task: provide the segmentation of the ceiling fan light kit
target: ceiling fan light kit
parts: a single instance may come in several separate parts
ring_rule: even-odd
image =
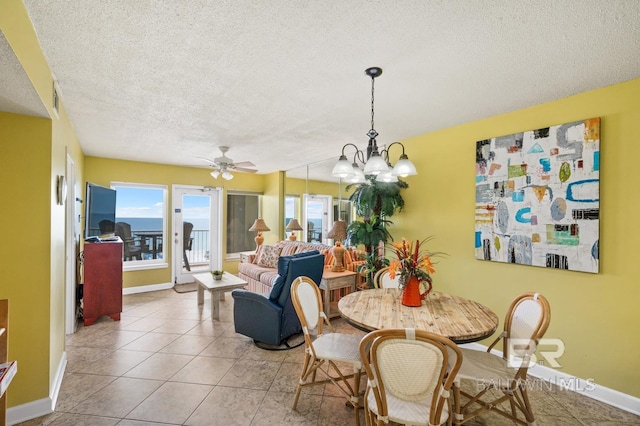
[[[371,78],[371,127],[367,135],[369,138],[366,154],[355,145],[350,143],[344,145],[338,161],[332,171],[332,175],[346,180],[351,183],[362,183],[366,182],[365,176],[374,176],[376,181],[385,182],[398,182],[397,176],[404,177],[417,174],[415,166],[408,158],[405,152],[404,145],[399,142],[394,142],[381,151],[378,148],[376,138],[378,134],[374,127],[374,84],[375,78],[379,77],[382,73],[382,69],[378,67],[371,67],[365,70],[365,74]],[[392,146],[396,144],[402,146],[402,153],[394,168],[391,164],[389,158],[389,151]],[[350,162],[345,155],[345,150],[349,145],[356,149],[353,162]],[[358,162],[362,163],[365,167],[361,171]]]
[[[251,162],[247,161],[234,163],[233,160],[225,155],[230,148],[226,146],[220,146],[219,149],[223,155],[212,160],[200,157],[209,163],[214,170],[210,173],[213,178],[216,179],[220,176],[226,180],[231,180],[234,176],[231,171],[250,173],[255,173],[258,171],[254,169],[255,165]]]

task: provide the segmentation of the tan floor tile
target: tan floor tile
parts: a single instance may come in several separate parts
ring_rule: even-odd
[[[287,356],[287,351],[269,350],[262,349],[252,344],[247,349],[242,356],[243,359],[258,360],[262,360],[280,362],[284,361]]]
[[[322,400],[318,422],[318,425],[327,426],[336,426],[353,425],[356,421],[353,407],[345,404],[345,398],[331,397],[325,396]],[[360,409],[358,411],[359,424],[363,425],[365,424],[364,415],[364,410]]]
[[[208,356],[230,358],[241,358],[253,343],[248,339],[241,339],[225,337],[219,337],[200,353],[201,356]]]
[[[159,351],[163,353],[171,353],[193,355],[198,355],[214,341],[214,338],[205,336],[189,335],[182,335]]]
[[[254,418],[259,407],[266,395],[266,391],[216,386],[189,418],[186,424],[194,426],[249,426]]]
[[[171,334],[150,332],[145,334],[137,339],[126,345],[121,348],[127,350],[134,350],[150,352],[154,352],[158,351],[180,337],[180,334]]]
[[[124,420],[120,420],[117,424],[117,426],[181,426],[177,424],[172,424],[164,422],[152,422],[136,420],[122,419]]]
[[[101,335],[101,336],[90,343],[89,346],[96,347],[100,347],[114,349],[118,349],[134,341],[144,335],[146,332],[136,331],[114,330]]]
[[[71,372],[79,371],[83,366],[92,365],[97,361],[102,359],[113,352],[112,349],[81,346],[66,346],[67,363],[67,367],[66,371]]]
[[[190,335],[199,335],[213,337],[220,337],[226,332],[230,325],[218,322],[212,321],[203,321],[185,333],[185,334]]]
[[[282,363],[275,378],[269,390],[271,391],[295,393],[296,391],[302,370],[302,364],[290,363]],[[324,395],[326,384],[303,387],[301,391],[302,395],[307,394]]]
[[[94,394],[88,399],[74,407],[70,412],[81,414],[87,414],[99,416],[123,418],[158,388],[162,385],[161,381],[132,378],[120,377]]]
[[[96,375],[90,374],[82,374],[66,373],[63,378],[57,401],[56,409],[59,411],[67,411],[84,401],[100,390],[114,381],[117,377]]]
[[[135,319],[127,324],[121,327],[121,330],[140,331],[148,332],[156,329],[161,326],[165,321],[160,319],[154,318],[139,318],[135,317]]]
[[[235,363],[235,359],[225,358],[203,357],[196,357],[170,378],[170,381],[214,385],[218,384],[219,382]]]
[[[198,320],[174,319],[164,321],[159,327],[157,327],[153,332],[168,333],[183,334],[190,330],[202,322]]]
[[[61,416],[50,423],[49,426],[112,426],[117,424],[121,419],[78,414],[70,414],[66,413]]]
[[[300,397],[296,410],[292,410],[293,394],[291,393],[269,391],[259,408],[253,421],[251,426],[270,425],[317,425],[322,401],[322,397],[318,395],[308,395],[304,398]]]
[[[181,424],[187,420],[187,419],[211,391],[213,386],[186,383],[168,382],[164,384],[126,416],[127,418],[148,421],[166,422],[170,423]]]
[[[219,383],[220,386],[238,387],[263,390],[269,389],[280,367],[280,363],[267,361],[257,361],[240,359],[236,361],[227,373]]]
[[[125,373],[153,355],[153,352],[131,351],[123,350],[117,350],[110,353],[98,362],[92,363],[82,363],[76,366],[79,372],[93,374],[115,376],[121,376]]]
[[[123,376],[126,377],[160,380],[167,380],[194,358],[189,355],[155,353],[145,360],[124,374]]]

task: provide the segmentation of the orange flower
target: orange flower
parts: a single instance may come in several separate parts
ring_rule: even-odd
[[[433,264],[431,258],[434,253],[424,250],[425,243],[431,239],[429,237],[421,242],[417,240],[415,242],[410,242],[404,239],[399,242],[394,242],[392,246],[396,254],[396,258],[391,260],[389,267],[389,275],[391,279],[395,279],[398,274],[401,278],[401,286],[409,281],[410,277],[417,277],[421,282],[425,282],[431,284],[431,274],[435,274],[435,269]]]

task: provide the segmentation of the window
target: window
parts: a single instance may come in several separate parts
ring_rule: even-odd
[[[166,210],[167,190],[166,186],[129,183],[119,183],[110,185],[116,190],[116,234],[124,241],[124,264],[126,269],[143,269],[151,267],[166,267],[165,242],[169,241],[166,237]]]
[[[226,248],[227,256],[232,256],[244,251],[255,250],[255,233],[247,231],[260,215],[259,205],[260,205],[260,194],[235,193],[229,192],[227,195],[227,225]]]

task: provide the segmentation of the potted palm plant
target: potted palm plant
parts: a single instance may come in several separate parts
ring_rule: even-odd
[[[347,230],[347,239],[351,245],[363,244],[367,255],[363,256],[366,266],[361,269],[366,270],[367,283],[369,287],[373,287],[373,275],[380,269],[388,265],[388,261],[374,250],[381,242],[385,244],[394,239],[386,227],[393,223],[386,218],[403,209],[404,201],[400,190],[408,188],[408,184],[400,180],[388,183],[376,181],[374,176],[369,176],[366,183],[358,184],[350,198],[356,208],[357,215],[363,218],[360,220],[352,221]],[[352,184],[345,189],[349,190]]]

